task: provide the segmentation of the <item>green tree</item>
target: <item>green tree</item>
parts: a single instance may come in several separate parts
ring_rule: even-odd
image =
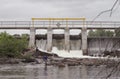
[[[112,31],[106,31],[105,34],[107,35],[104,35],[110,37],[114,36],[114,32]]]
[[[95,32],[92,30],[91,29],[88,33],[88,36],[92,36],[91,37],[95,36]]]
[[[115,30],[115,35],[116,37],[120,37],[120,28],[116,29]]]
[[[97,37],[109,37],[114,36],[114,32],[109,30],[108,31],[103,29],[98,29],[100,30],[93,30],[95,31],[91,30],[89,31],[88,34],[89,37],[94,37],[92,36]]]
[[[27,48],[28,43],[25,37],[23,37],[20,39],[15,38],[15,37],[8,34],[9,33],[3,32],[5,33],[1,33],[0,36],[0,57],[19,57],[20,56],[22,51]]]
[[[95,32],[96,36],[105,36],[105,30],[103,29],[99,29],[101,30],[96,30]]]

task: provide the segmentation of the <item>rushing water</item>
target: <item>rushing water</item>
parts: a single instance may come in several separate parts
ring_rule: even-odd
[[[109,75],[109,74],[112,70],[112,68],[107,68],[104,66],[67,66],[67,65],[64,67],[52,66],[48,66],[46,70],[45,71],[44,66],[43,64],[39,64],[37,65],[1,65],[0,68],[0,79],[106,79],[106,76]],[[112,72],[112,76],[109,76],[111,77],[107,79],[120,79],[120,74],[118,68],[113,74]]]

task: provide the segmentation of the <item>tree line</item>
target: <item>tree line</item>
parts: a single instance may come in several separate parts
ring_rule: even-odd
[[[90,30],[88,33],[88,37],[120,37],[120,29],[112,30],[98,29],[100,30]]]

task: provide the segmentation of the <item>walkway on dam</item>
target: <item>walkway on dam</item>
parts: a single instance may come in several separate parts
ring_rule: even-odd
[[[84,24],[85,27],[87,27],[87,29],[112,29],[119,28],[120,26],[120,22],[116,21],[118,22],[114,21],[93,21],[95,22],[89,21],[85,21]],[[33,26],[32,21],[0,21],[0,29],[31,29],[29,28]],[[51,27],[53,29],[64,29],[66,26],[66,22],[62,21],[64,22],[60,21],[54,21],[54,23],[51,23],[51,26],[48,21],[35,21],[34,24],[35,29],[48,29],[46,28]],[[67,24],[70,30],[71,29],[81,29],[83,26],[83,21],[68,21],[68,24]]]

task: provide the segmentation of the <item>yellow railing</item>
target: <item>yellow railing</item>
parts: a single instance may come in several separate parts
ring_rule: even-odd
[[[84,18],[32,18],[32,25],[34,28],[34,22],[35,20],[44,21],[49,21],[49,28],[51,25],[52,20],[53,22],[56,21],[65,21],[66,23],[66,27],[68,27],[68,21],[79,21],[77,20],[83,21],[83,26],[86,24],[84,24],[86,19]]]
[[[83,18],[32,18],[33,22],[35,20],[81,20],[85,21],[87,19]]]

